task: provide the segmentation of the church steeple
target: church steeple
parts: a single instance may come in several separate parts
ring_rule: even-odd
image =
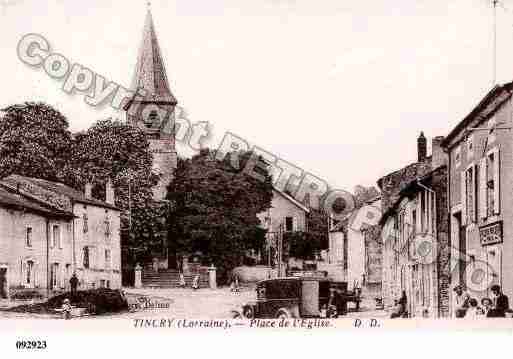
[[[128,124],[136,126],[143,131],[148,141],[153,160],[153,169],[160,177],[158,184],[153,188],[154,200],[163,200],[167,192],[167,187],[173,177],[174,170],[177,165],[177,154],[175,148],[175,107],[177,102],[170,89],[163,60],[158,42],[150,8],[148,10],[145,22],[142,39],[132,82],[132,90],[137,93],[125,106]]]
[[[167,103],[175,105],[177,102],[170,89],[163,59],[161,53],[150,8],[148,7],[144,28],[133,79],[132,80],[131,89],[134,91],[141,88],[145,90],[147,94],[143,101],[152,101],[163,103]]]

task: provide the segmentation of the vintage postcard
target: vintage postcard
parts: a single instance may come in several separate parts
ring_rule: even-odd
[[[477,329],[513,331],[513,12],[513,0],[355,2],[298,0],[162,0],[144,1],[0,0],[1,60],[0,125],[0,331],[11,334],[21,322],[38,331],[103,332],[115,331],[144,337],[150,333],[217,332],[322,332],[412,329]],[[46,351],[49,333],[30,336],[16,334],[16,351]]]

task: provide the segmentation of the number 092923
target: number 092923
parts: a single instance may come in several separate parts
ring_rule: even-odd
[[[17,340],[16,343],[16,349],[23,350],[42,350],[47,348],[47,345],[46,340]]]

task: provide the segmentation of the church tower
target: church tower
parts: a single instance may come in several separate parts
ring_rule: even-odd
[[[160,175],[160,181],[153,189],[153,196],[155,200],[163,200],[166,194],[166,187],[173,178],[173,172],[177,165],[177,155],[175,147],[175,107],[177,102],[170,89],[163,60],[158,42],[150,8],[148,10],[145,22],[142,39],[137,59],[134,75],[130,89],[138,93],[126,104],[125,109],[127,113],[127,124],[141,128],[148,139],[153,157],[153,170]]]

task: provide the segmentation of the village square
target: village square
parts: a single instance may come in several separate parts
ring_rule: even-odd
[[[463,118],[454,117],[449,133],[428,133],[419,126],[406,151],[415,152],[415,162],[398,162],[369,186],[357,185],[350,191],[338,190],[306,169],[292,177],[289,163],[229,132],[218,145],[208,143],[206,128],[187,121],[166,70],[162,39],[172,35],[158,31],[157,23],[166,19],[148,5],[130,89],[123,89],[81,65],[71,63],[41,35],[30,34],[19,40],[18,58],[33,69],[63,80],[63,92],[84,91],[94,82],[95,93],[86,98],[85,103],[101,103],[108,93],[114,96],[112,105],[123,117],[92,121],[86,130],[71,132],[68,125],[74,120],[65,116],[59,107],[35,100],[22,103],[2,103],[0,122],[0,318],[133,319],[168,317],[218,319],[315,318],[481,319],[513,317],[509,302],[513,297],[513,198],[509,187],[513,181],[513,117],[513,82],[494,84]],[[194,153],[190,156],[180,153],[176,142],[186,140]]]

